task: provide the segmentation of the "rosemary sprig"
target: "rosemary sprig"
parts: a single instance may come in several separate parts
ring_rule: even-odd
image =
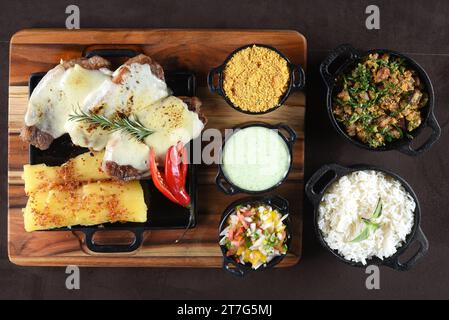
[[[381,198],[379,198],[372,216],[370,219],[362,218],[363,223],[364,221],[365,227],[359,235],[351,241],[351,243],[355,243],[363,241],[369,238],[370,234],[374,232],[378,229],[379,229],[381,225],[372,221],[375,219],[377,219],[381,216],[382,212],[382,207]]]
[[[139,141],[143,141],[147,137],[155,132],[145,127],[137,118],[133,116],[129,117],[118,117],[112,120],[102,115],[99,115],[92,112],[87,112],[80,110],[69,115],[69,120],[79,122],[86,122],[92,124],[99,125],[102,129],[114,131],[122,131],[127,133]]]

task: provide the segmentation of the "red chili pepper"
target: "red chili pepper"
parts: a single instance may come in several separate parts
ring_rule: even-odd
[[[168,150],[166,155],[165,164],[165,175],[168,186],[172,189],[177,185],[181,185],[182,181],[181,160],[181,158],[177,146],[176,148],[172,146]]]
[[[169,189],[169,188],[166,183],[164,178],[159,170],[158,170],[155,157],[155,153],[153,149],[151,147],[150,150],[150,170],[152,179],[155,186],[159,191],[171,201],[175,203],[180,204],[179,202]]]
[[[186,151],[181,142],[176,147],[174,146],[170,147],[166,155],[165,166],[165,177],[157,168],[154,151],[151,147],[150,152],[150,168],[153,181],[157,189],[162,192],[165,196],[173,202],[186,207],[190,206],[190,197],[185,188],[185,183],[187,171],[187,161],[181,160],[185,158]]]
[[[177,146],[177,149],[181,156],[181,165],[182,181],[182,185],[184,185],[185,187],[187,173],[188,171],[188,165],[187,150],[181,142],[179,142]]]
[[[167,184],[173,194],[181,205],[186,206],[190,205],[190,197],[185,189],[185,176],[187,169],[185,166],[188,164],[184,163],[183,164],[182,155],[185,149],[180,142],[176,147],[174,146],[170,147],[168,151],[166,156],[165,167],[165,176]]]

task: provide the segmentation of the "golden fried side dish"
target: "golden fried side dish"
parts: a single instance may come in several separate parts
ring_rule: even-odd
[[[147,218],[147,207],[144,200],[143,189],[138,181],[127,182],[112,180],[101,169],[103,153],[92,153],[88,152],[70,160],[61,166],[57,167],[49,167],[45,165],[25,165],[23,178],[25,182],[25,190],[29,198],[24,213],[24,220],[25,230],[29,232],[37,230],[41,230],[78,225],[88,226],[110,222],[145,222]]]

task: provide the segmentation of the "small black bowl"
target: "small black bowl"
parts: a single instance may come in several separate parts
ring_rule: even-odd
[[[275,196],[257,197],[249,197],[235,201],[226,208],[222,215],[219,227],[218,236],[219,243],[222,237],[220,236],[221,232],[226,228],[228,217],[235,212],[235,208],[240,205],[244,206],[250,204],[257,204],[257,203],[269,205],[278,210],[281,215],[289,214],[289,202],[280,196],[274,195]],[[223,255],[223,269],[236,276],[242,277],[251,272],[258,271],[262,271],[273,267],[282,261],[286,254],[275,257],[271,261],[266,264],[261,266],[256,270],[253,269],[250,264],[243,264],[236,261],[235,258],[227,256],[227,249],[225,245],[220,245],[221,251]],[[286,242],[287,248],[290,248],[291,238],[291,232],[290,225],[291,221],[289,216],[283,221],[286,227]]]
[[[237,111],[247,114],[265,114],[273,111],[280,107],[287,99],[292,91],[304,88],[305,84],[305,73],[301,66],[292,64],[288,58],[285,55],[275,48],[271,46],[262,44],[248,44],[237,49],[230,54],[221,65],[215,68],[211,69],[208,75],[207,81],[210,92],[220,94],[227,103]],[[227,96],[225,91],[223,88],[223,83],[224,79],[223,74],[226,65],[233,56],[238,52],[251,46],[263,47],[274,51],[282,57],[287,62],[290,75],[289,85],[284,93],[281,97],[278,104],[267,110],[262,112],[253,112],[240,109],[239,107],[233,104],[231,100]],[[217,74],[218,78],[218,83],[216,87],[214,84],[214,78]],[[296,71],[298,74],[298,78],[296,78]]]
[[[375,49],[367,51],[360,51],[345,43],[334,49],[320,65],[320,72],[327,88],[327,95],[326,99],[328,115],[333,126],[341,136],[353,144],[361,148],[373,151],[380,151],[397,150],[405,154],[414,156],[418,155],[427,150],[438,140],[441,134],[441,129],[434,115],[434,107],[435,103],[433,86],[428,75],[420,65],[411,58],[401,53],[390,50],[382,49]],[[422,108],[421,112],[423,119],[421,126],[409,133],[413,138],[404,137],[387,144],[386,146],[375,148],[363,143],[347,134],[344,125],[338,122],[333,113],[333,98],[335,94],[334,90],[337,86],[337,78],[342,74],[350,70],[365,57],[373,53],[386,53],[394,57],[402,58],[408,67],[416,71],[418,76],[425,86],[425,92],[429,95],[429,100],[426,107]],[[432,132],[427,141],[415,150],[411,145],[413,141],[422,131],[426,127],[431,128]],[[329,70],[331,66],[336,71],[332,73]]]
[[[287,145],[289,150],[290,156],[290,165],[288,171],[283,179],[273,186],[267,189],[259,191],[252,191],[243,189],[237,186],[230,181],[224,172],[222,167],[223,163],[222,164],[223,151],[225,147],[227,141],[233,134],[226,137],[225,141],[222,146],[220,151],[219,162],[219,168],[218,173],[215,180],[217,187],[227,195],[232,195],[237,193],[258,194],[268,192],[273,190],[283,183],[287,178],[291,170],[293,162],[293,146],[296,140],[297,136],[295,132],[292,128],[285,124],[281,123],[274,125],[269,124],[262,122],[253,122],[245,124],[233,128],[234,132],[237,130],[244,129],[250,127],[263,127],[275,130],[277,131]],[[288,136],[285,136],[282,131],[288,132]]]
[[[321,245],[329,251],[340,260],[352,266],[364,268],[369,265],[384,265],[399,271],[406,271],[411,269],[427,252],[429,248],[429,243],[420,226],[421,215],[421,211],[418,199],[413,190],[407,182],[399,176],[392,172],[378,167],[361,165],[349,167],[345,167],[335,164],[329,164],[322,167],[310,178],[305,187],[306,194],[314,207],[314,228]],[[345,259],[337,250],[332,250],[325,241],[318,225],[319,214],[318,210],[321,200],[329,187],[336,181],[342,177],[356,171],[366,171],[369,170],[380,171],[400,182],[404,188],[413,198],[416,204],[414,215],[414,224],[411,233],[407,236],[405,241],[394,255],[384,260],[374,257],[367,261],[366,265]],[[400,261],[401,256],[406,252],[408,247],[415,242],[419,242],[419,248],[415,254],[405,262]],[[335,173],[331,179],[324,177],[329,173]],[[325,185],[320,190],[316,190],[316,187]]]

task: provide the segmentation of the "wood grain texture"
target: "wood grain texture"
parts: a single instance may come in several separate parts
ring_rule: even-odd
[[[306,58],[306,42],[304,37],[295,31],[269,30],[131,30],[110,30],[104,29],[71,31],[55,29],[31,29],[18,32],[11,40],[10,55],[8,182],[8,246],[9,258],[13,263],[30,266],[61,266],[72,264],[83,266],[109,266],[200,267],[221,267],[222,258],[217,242],[217,232],[220,216],[228,204],[246,195],[227,196],[217,190],[213,182],[218,167],[202,165],[198,169],[199,197],[199,219],[197,227],[189,231],[181,244],[174,243],[183,230],[160,230],[147,232],[142,247],[132,254],[94,254],[85,248],[82,235],[75,232],[42,232],[26,233],[23,227],[22,208],[27,204],[21,177],[23,164],[28,163],[28,146],[20,140],[19,134],[27,104],[28,94],[27,82],[30,73],[47,71],[62,59],[76,58],[88,51],[98,48],[131,48],[152,56],[167,70],[187,69],[196,72],[199,86],[197,94],[203,102],[203,110],[209,121],[207,127],[223,130],[250,121],[264,121],[270,123],[286,122],[298,133],[298,140],[295,145],[293,169],[286,182],[273,192],[285,197],[290,201],[293,227],[293,239],[289,253],[279,266],[292,266],[300,260],[302,247],[302,220],[303,198],[305,96],[303,92],[294,92],[284,106],[271,113],[260,116],[245,115],[230,108],[219,96],[209,93],[205,85],[208,70],[222,63],[229,53],[236,48],[249,43],[261,43],[273,45],[285,54],[293,63],[300,64],[305,68]],[[126,234],[98,234],[98,241],[106,242],[128,239]]]

